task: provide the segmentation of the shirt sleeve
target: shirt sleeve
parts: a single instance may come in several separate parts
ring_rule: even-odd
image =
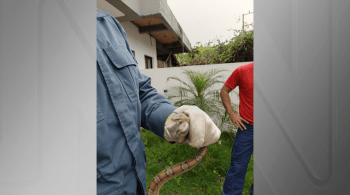
[[[240,67],[239,67],[237,68],[236,68],[230,76],[225,83],[225,85],[229,87],[232,90],[238,86],[239,86],[240,78]]]
[[[140,73],[139,74],[139,95],[141,103],[141,126],[152,131],[153,132],[164,139],[164,125],[167,118],[177,107],[173,106],[170,100],[169,100],[164,96],[156,91],[156,89],[151,86],[151,78]]]

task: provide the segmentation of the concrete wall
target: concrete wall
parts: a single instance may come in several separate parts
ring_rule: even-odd
[[[120,3],[120,1],[121,1],[125,4],[131,9],[133,10],[131,11],[138,13],[136,14],[141,15],[142,13],[142,9],[141,5],[142,1],[141,0],[119,0],[114,3]]]
[[[141,4],[142,16],[152,15],[158,13],[159,13],[160,5],[160,1],[158,0],[141,0],[140,3]]]
[[[105,0],[98,0],[96,1],[97,5],[97,8],[111,14],[114,17],[119,17],[124,16],[126,15],[115,7],[110,4],[110,3]]]
[[[153,69],[157,69],[157,58],[156,45],[156,41],[152,36],[150,40],[150,35],[148,34],[140,34],[139,31],[138,27],[136,26],[130,22],[122,22],[121,24],[123,27],[127,35],[128,42],[130,46],[131,50],[135,50],[135,56],[138,63],[140,69],[145,69],[145,55],[152,57]]]
[[[175,85],[179,85],[179,82],[175,81],[172,80],[167,82],[167,78],[169,77],[176,76],[183,80],[189,81],[188,80],[184,74],[182,74],[182,73],[184,69],[188,69],[196,71],[207,71],[213,69],[213,68],[222,69],[228,70],[229,71],[222,72],[223,77],[223,81],[226,81],[227,79],[237,67],[241,66],[242,65],[250,63],[248,62],[242,62],[238,63],[217,64],[211,65],[204,65],[194,66],[180,67],[160,68],[156,70],[152,69],[146,69],[140,70],[142,74],[149,76],[152,80],[152,86],[157,89],[157,91],[165,95],[167,95],[168,94],[163,91],[171,86]],[[230,95],[232,102],[237,104],[239,103],[239,99],[237,95],[231,91]],[[223,85],[224,84],[222,84],[215,86],[214,89],[220,90]],[[238,87],[233,91],[239,92]]]

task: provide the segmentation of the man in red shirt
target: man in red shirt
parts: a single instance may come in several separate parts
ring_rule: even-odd
[[[235,70],[227,80],[221,90],[220,95],[225,108],[231,120],[237,129],[237,133],[234,142],[231,154],[231,163],[227,173],[223,188],[222,195],[231,195],[242,194],[244,186],[245,176],[250,159],[253,152],[253,90],[254,86],[253,75],[253,71],[254,63],[250,63],[239,67]],[[240,101],[239,106],[239,114],[236,114],[231,106],[231,101],[228,93],[233,90],[237,86],[239,86],[239,97]],[[250,189],[250,194],[253,195],[253,184]]]

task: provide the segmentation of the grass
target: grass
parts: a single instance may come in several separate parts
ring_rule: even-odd
[[[162,195],[194,195],[199,194],[221,195],[223,183],[228,168],[231,160],[231,152],[235,135],[234,133],[222,132],[221,138],[218,140],[221,141],[221,146],[218,142],[212,145],[208,146],[208,150],[201,163],[191,170],[172,179],[162,186],[160,193]],[[141,128],[142,139],[146,148],[147,160],[150,164],[147,164],[146,168],[147,178],[147,190],[152,178],[164,169],[183,161],[184,161],[195,155],[198,150],[187,145],[175,144],[170,144],[150,131]],[[253,181],[253,157],[252,155],[247,172],[244,186],[243,195],[248,195],[250,191],[250,186]]]

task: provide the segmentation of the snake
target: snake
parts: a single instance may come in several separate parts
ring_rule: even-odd
[[[156,175],[151,182],[148,189],[147,195],[159,195],[160,188],[168,181],[177,176],[190,170],[199,164],[202,159],[206,153],[207,151],[207,146],[203,146],[205,147],[201,147],[195,155],[189,159],[181,162],[166,169],[165,169]]]

